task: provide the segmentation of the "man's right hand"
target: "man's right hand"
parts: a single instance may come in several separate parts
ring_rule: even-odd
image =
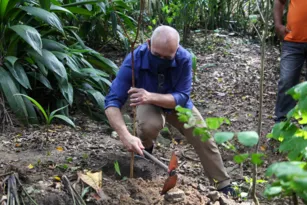
[[[284,25],[277,25],[276,27],[275,25],[275,30],[280,39],[283,40],[288,33],[291,32],[291,31],[287,29]]]
[[[143,156],[143,152],[144,146],[143,146],[141,141],[138,137],[131,135],[121,138],[121,140],[126,148],[128,149],[128,151],[137,153],[138,154],[142,156]]]

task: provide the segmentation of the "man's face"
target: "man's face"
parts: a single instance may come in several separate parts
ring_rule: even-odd
[[[152,54],[162,59],[165,59],[170,60],[174,59],[176,52],[177,52],[178,46],[176,43],[168,43],[168,46],[158,43],[153,43],[155,44],[150,44],[149,48]]]

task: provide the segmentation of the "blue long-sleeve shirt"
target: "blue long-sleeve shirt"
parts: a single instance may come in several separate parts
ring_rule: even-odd
[[[164,82],[161,89],[158,84],[159,75],[157,66],[153,63],[149,61],[149,50],[146,42],[134,50],[135,74],[135,86],[138,88],[142,88],[149,92],[164,94],[172,94],[177,105],[191,109],[193,106],[190,96],[192,80],[192,61],[191,54],[187,50],[180,46],[179,47],[176,53],[175,58],[171,65],[171,67],[162,71],[164,76]],[[128,91],[132,86],[131,52],[126,57],[119,70],[115,79],[113,80],[109,94],[105,97],[105,110],[109,107],[114,107],[121,108],[125,103],[128,97]]]

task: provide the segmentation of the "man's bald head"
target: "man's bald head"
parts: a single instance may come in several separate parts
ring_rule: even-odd
[[[178,47],[179,47],[180,37],[178,32],[173,28],[169,26],[159,26],[154,30],[152,35],[151,38],[151,50],[154,54],[158,54],[158,56],[166,58],[173,57],[174,57]]]

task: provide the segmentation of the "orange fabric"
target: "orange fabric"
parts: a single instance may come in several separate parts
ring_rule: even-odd
[[[286,35],[284,40],[288,41],[297,42],[307,42],[307,0],[290,0],[289,7],[289,9],[287,19],[287,29],[291,31],[291,32]]]

